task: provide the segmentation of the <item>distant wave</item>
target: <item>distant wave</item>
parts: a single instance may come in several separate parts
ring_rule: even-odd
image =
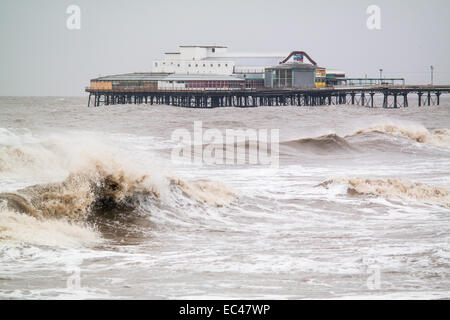
[[[347,193],[351,195],[368,195],[379,196],[387,198],[418,201],[423,203],[436,204],[448,207],[450,207],[450,187],[434,186],[422,183],[408,181],[401,179],[393,179],[389,178],[385,179],[369,179],[357,177],[355,178],[337,178],[327,180],[320,184],[320,186],[328,188],[331,184],[343,184],[347,185]]]
[[[417,142],[436,146],[444,148],[450,148],[450,129],[438,129],[431,132],[424,127],[420,125],[414,126],[410,126],[390,124],[380,124],[365,129],[361,129],[354,133],[350,135],[345,136],[345,138],[363,134],[366,133],[379,133],[402,137]]]
[[[281,152],[292,149],[299,151],[304,151],[311,152],[315,154],[323,154],[349,152],[367,149],[372,149],[375,145],[377,148],[390,145],[394,142],[390,140],[382,141],[376,141],[376,146],[373,141],[365,136],[369,134],[394,136],[404,138],[412,141],[442,148],[450,148],[450,129],[438,129],[431,132],[419,124],[398,122],[396,125],[392,123],[375,125],[367,128],[360,129],[350,134],[344,136],[340,136],[334,133],[316,137],[310,137],[281,142],[281,146],[285,147]],[[356,140],[354,138],[361,138]]]
[[[305,138],[283,142],[282,141],[281,145],[295,149],[300,149],[302,150],[307,149],[314,152],[319,153],[325,153],[341,151],[349,151],[354,149],[345,139],[335,134],[330,134],[312,138]]]

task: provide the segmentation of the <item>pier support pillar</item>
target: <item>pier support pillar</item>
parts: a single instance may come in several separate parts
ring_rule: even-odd
[[[388,106],[388,93],[384,92],[383,95],[384,93],[383,102],[383,108],[387,108]]]

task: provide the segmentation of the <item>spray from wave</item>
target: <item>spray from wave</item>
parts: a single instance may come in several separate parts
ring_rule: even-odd
[[[450,189],[442,186],[434,186],[422,183],[408,181],[401,179],[367,179],[358,177],[354,178],[336,178],[327,180],[319,185],[327,188],[334,183],[347,185],[347,193],[351,195],[366,195],[379,196],[392,199],[398,199],[412,201],[416,201],[429,204],[436,204],[448,207],[450,207]]]

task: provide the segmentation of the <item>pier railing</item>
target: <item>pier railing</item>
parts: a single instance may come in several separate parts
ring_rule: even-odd
[[[114,93],[118,92],[119,93],[133,93],[156,92],[206,92],[219,91],[219,92],[223,91],[227,92],[228,91],[254,91],[258,89],[252,88],[193,88],[185,88],[163,87],[153,88],[149,87],[145,88],[146,87],[132,88],[99,88],[85,87],[85,92],[97,92]]]

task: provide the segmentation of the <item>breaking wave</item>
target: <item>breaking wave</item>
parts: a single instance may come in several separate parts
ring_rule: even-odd
[[[387,134],[401,137],[409,139],[416,142],[422,143],[444,148],[450,148],[450,129],[438,129],[431,132],[423,126],[419,124],[409,123],[402,123],[400,124],[379,124],[365,129],[361,129],[354,133],[345,137],[345,138],[354,136],[366,133],[376,133]]]
[[[182,191],[190,197],[207,204],[215,206],[222,206],[229,205],[236,197],[235,192],[229,187],[222,182],[206,180],[186,181],[178,179],[173,179],[172,182],[180,187]]]
[[[72,220],[85,220],[89,214],[104,214],[113,209],[133,209],[138,206],[143,199],[161,199],[163,193],[170,192],[170,188],[164,191],[164,187],[171,187],[180,188],[183,194],[202,203],[218,206],[228,205],[236,197],[233,191],[222,183],[205,180],[189,181],[167,177],[165,182],[157,184],[152,179],[151,174],[142,174],[136,175],[136,172],[126,172],[108,164],[97,161],[92,167],[84,171],[70,174],[63,182],[42,184],[28,187],[12,193],[0,193],[0,200],[4,201],[9,209],[25,213],[36,218],[59,218],[63,217]]]
[[[392,143],[392,141],[376,141],[376,145],[373,145],[374,141],[365,136],[370,133],[384,135],[394,136],[404,138],[416,142],[443,148],[450,148],[450,129],[438,129],[430,131],[420,124],[411,122],[401,121],[391,122],[383,124],[378,124],[365,128],[357,130],[351,134],[340,136],[334,133],[312,138],[308,137],[299,139],[281,142],[284,151],[294,150],[301,151],[307,151],[316,154],[342,153],[353,152],[362,149],[370,149],[384,147],[388,148]],[[352,138],[362,138],[356,140]]]
[[[450,207],[450,187],[434,186],[422,183],[408,181],[401,179],[368,179],[357,177],[355,178],[342,178],[328,179],[319,185],[327,188],[332,184],[338,183],[347,185],[347,193],[351,195],[371,195],[404,200],[415,201],[430,204],[436,204],[448,207]]]
[[[236,197],[235,192],[222,183],[206,180],[191,181],[173,177],[154,165],[151,160],[139,164],[124,157],[121,153],[115,152],[101,144],[97,146],[93,145],[67,144],[62,138],[63,145],[53,142],[51,144],[47,141],[31,144],[0,147],[10,152],[0,154],[1,163],[0,176],[14,174],[23,175],[26,181],[29,172],[40,171],[49,172],[53,170],[59,172],[51,178],[56,181],[38,183],[12,192],[0,193],[0,222],[1,238],[29,239],[19,236],[26,226],[35,227],[40,231],[53,226],[66,231],[70,229],[76,234],[82,226],[78,223],[87,223],[91,217],[107,217],[112,212],[132,212],[146,202],[164,203],[168,207],[184,201],[194,201],[197,205],[222,206],[230,204]],[[49,168],[44,166],[46,158],[52,160]],[[35,233],[29,231],[30,238]],[[68,153],[71,158],[67,159]]]

